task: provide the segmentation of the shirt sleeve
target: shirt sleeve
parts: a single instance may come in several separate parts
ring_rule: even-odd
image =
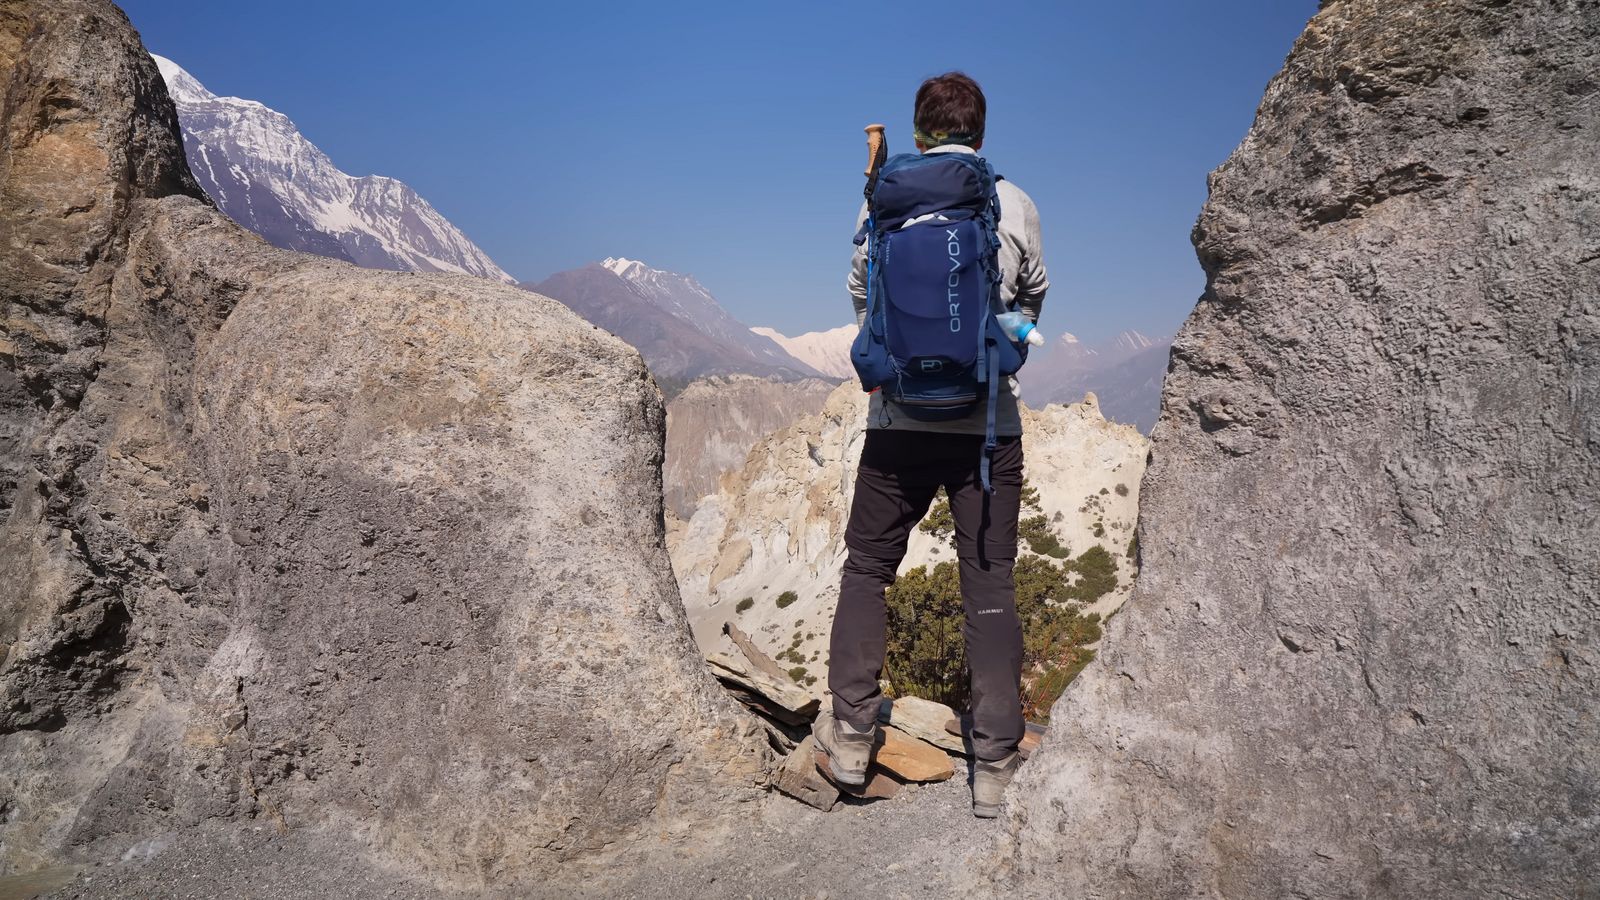
[[[1048,278],[1042,255],[1042,239],[1038,211],[1031,199],[1026,198],[1022,205],[1024,241],[1018,268],[1015,301],[1030,320],[1037,322],[1049,284]]]
[[[847,285],[855,312],[855,320],[858,328],[863,326],[866,315],[867,289],[867,258],[866,241],[854,247],[850,272],[847,279]],[[866,219],[868,211],[868,204],[863,200],[856,222],[857,232]]]

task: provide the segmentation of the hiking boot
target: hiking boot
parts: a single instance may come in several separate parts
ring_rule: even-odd
[[[857,786],[865,783],[867,769],[876,737],[876,722],[865,731],[858,731],[851,724],[838,720],[828,711],[822,711],[814,722],[812,731],[817,747],[827,755],[831,772],[835,780],[842,784]]]
[[[1004,791],[1022,761],[1021,752],[1013,751],[1010,755],[994,761],[975,760],[973,770],[973,812],[976,817],[993,818],[997,816]]]

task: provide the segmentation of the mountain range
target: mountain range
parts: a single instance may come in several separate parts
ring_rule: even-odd
[[[1135,425],[1146,434],[1154,426],[1160,403],[1160,393],[1172,341],[1169,337],[1153,338],[1131,329],[1098,344],[1087,344],[1068,332],[1033,352],[1019,378],[1024,401],[1037,408],[1053,403],[1079,402],[1088,393],[1094,393],[1106,419]]]
[[[256,101],[216,95],[174,61],[153,56],[178,112],[187,160],[199,184],[226,215],[276,246],[341,259],[367,268],[468,274],[508,283],[517,282],[406,183],[385,176],[349,176],[304,136],[287,116]],[[521,286],[559,301],[637,348],[663,387],[674,394],[696,378],[747,374],[782,381],[854,378],[848,350],[857,330],[852,324],[790,337],[768,327],[749,327],[732,316],[693,276],[654,268],[636,259],[612,257]],[[1093,347],[1066,333],[1034,356],[1021,379],[1024,399],[1038,408],[1052,402],[1074,402],[1093,391],[1108,419],[1135,424],[1146,433],[1154,424],[1170,341],[1128,331]]]
[[[376,175],[357,177],[346,174],[302,134],[288,117],[256,101],[215,95],[175,62],[152,54],[177,110],[188,164],[203,189],[226,215],[276,246],[336,258],[369,268],[470,274],[512,284],[516,281],[409,186],[395,179]]]
[[[750,330],[772,340],[790,354],[828,377],[844,379],[856,378],[856,374],[850,360],[850,348],[859,330],[854,324],[822,331],[808,332],[792,337],[785,336],[774,329],[766,327],[755,327]]]
[[[747,374],[786,380],[820,376],[820,372],[737,320],[692,276],[653,268],[639,261],[614,256],[599,262],[555,274],[536,284],[522,286],[563,303],[588,320],[618,336],[639,350],[654,375],[672,392],[693,379],[709,375]]]

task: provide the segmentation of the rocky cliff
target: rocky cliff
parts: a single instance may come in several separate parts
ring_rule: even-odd
[[[823,691],[828,640],[845,552],[843,540],[866,423],[867,396],[854,383],[837,387],[820,413],[802,418],[757,443],[741,468],[725,476],[717,493],[706,498],[671,542],[672,558],[696,639],[707,652],[722,646],[721,623],[733,620],[773,655],[792,645]],[[1027,481],[1038,490],[1042,509],[1055,536],[1076,555],[1097,543],[1124,560],[1138,512],[1138,488],[1145,464],[1146,442],[1134,427],[1105,422],[1091,397],[1086,403],[1024,411],[1024,447]],[[902,570],[955,558],[948,540],[918,529],[912,533]],[[1093,609],[1106,614],[1127,597],[1128,569],[1123,568],[1122,587]],[[788,590],[796,594],[794,601],[779,607],[778,596]]]
[[[1268,89],[1252,130],[1211,180],[1211,194],[1193,234],[1209,287],[1176,341],[1141,507],[1142,574],[1136,592],[1110,627],[1101,657],[1055,705],[1050,736],[1008,791],[1010,839],[1001,854],[1011,888],[1034,897],[1590,897],[1600,876],[1600,512],[1600,4],[1567,0],[1515,3],[1474,0],[1327,0]]]
[[[802,417],[818,413],[837,383],[818,379],[780,381],[752,376],[730,375],[695,380],[668,403],[665,457],[663,471],[667,507],[680,518],[688,519],[702,498],[716,492],[721,475],[741,467],[750,451],[760,439]]]
[[[149,837],[208,823],[242,823],[354,840],[373,857],[446,885],[473,886],[528,878],[735,822],[767,762],[754,725],[704,674],[692,644],[664,548],[660,507],[663,404],[637,353],[546,298],[474,278],[374,272],[268,247],[207,204],[185,166],[176,117],[156,69],[121,12],[99,0],[39,0],[0,7],[0,640],[0,875],[59,859],[106,859]]]

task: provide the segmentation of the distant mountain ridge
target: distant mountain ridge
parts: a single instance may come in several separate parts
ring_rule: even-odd
[[[1161,384],[1166,371],[1172,340],[1168,337],[1153,338],[1131,329],[1092,346],[1067,332],[1032,354],[1019,376],[1024,401],[1034,406],[1081,401],[1086,393],[1094,393],[1107,420],[1135,425],[1148,435],[1159,413]]]
[[[829,377],[840,379],[855,378],[856,374],[850,359],[850,348],[859,330],[856,325],[845,325],[833,329],[804,333],[790,338],[769,327],[752,327],[751,331],[772,340],[793,356]]]
[[[152,54],[177,108],[188,164],[201,186],[227,216],[279,247],[342,259],[363,267],[395,270],[462,273],[514,284],[514,280],[407,184],[384,176],[353,177],[338,169],[326,154],[305,138],[288,117],[256,101],[214,95],[176,62]]]
[[[820,372],[737,320],[692,276],[653,268],[637,260],[610,256],[600,262],[555,274],[536,284],[522,284],[524,288],[559,301],[589,321],[613,333],[639,350],[654,375],[671,389],[703,376],[742,374],[787,380],[821,376]]]

